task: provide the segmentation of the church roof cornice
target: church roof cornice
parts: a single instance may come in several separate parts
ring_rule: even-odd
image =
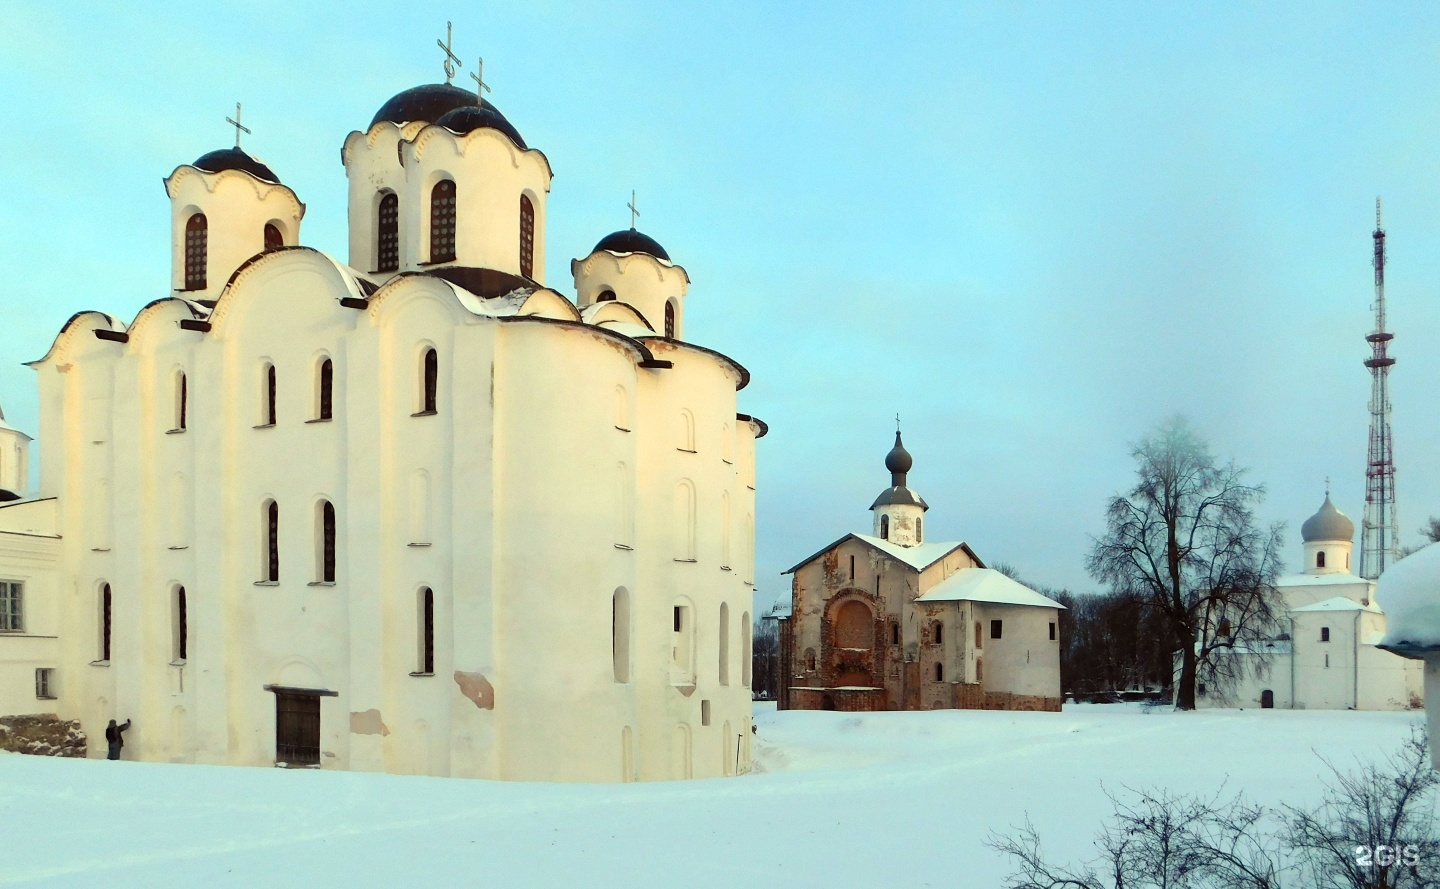
[[[267,182],[241,170],[228,169],[217,172],[208,172],[187,164],[179,166],[167,177],[162,180],[168,196],[173,200],[179,195],[180,188],[188,181],[197,181],[203,185],[208,193],[213,194],[227,182],[243,182],[252,188],[257,200],[263,200],[278,190],[290,199],[294,206],[297,220],[303,219],[306,207],[293,190],[282,183]]]
[[[441,139],[461,156],[466,156],[475,145],[491,141],[507,149],[512,167],[519,170],[522,157],[536,157],[545,167],[547,192],[553,176],[553,170],[547,156],[541,150],[517,145],[503,132],[489,127],[479,128],[463,134],[458,134],[439,124],[429,124],[424,126],[409,139],[401,139],[399,147],[402,152],[408,151],[415,161],[422,161],[431,144]]]
[[[64,323],[44,356],[33,361],[25,362],[26,366],[34,368],[51,361],[63,361],[75,339],[82,331],[105,330],[117,332],[126,332],[126,326],[113,316],[94,310],[83,310],[74,314]]]
[[[813,554],[782,573],[782,576],[792,574],[829,552],[851,540],[855,540],[903,565],[908,569],[919,573],[957,551],[962,551],[980,568],[986,568],[983,562],[965,542],[926,544],[907,549],[914,551],[924,553],[925,557],[919,562],[911,561],[881,545],[876,539],[855,533],[849,533]],[[933,548],[933,553],[924,548]]]
[[[658,356],[667,351],[693,351],[719,360],[730,368],[736,375],[736,391],[742,390],[749,384],[751,377],[749,371],[737,361],[722,353],[687,341],[655,336],[657,337],[641,337],[648,342],[653,341],[657,346],[651,350]]]
[[[617,273],[628,274],[630,266],[637,263],[654,272],[657,281],[663,280],[666,272],[670,270],[678,271],[682,276],[687,289],[691,281],[685,268],[677,263],[640,252],[620,253],[605,249],[596,249],[585,257],[572,259],[571,264],[572,277],[582,269],[589,271],[593,264],[601,260],[608,260],[616,267]]]

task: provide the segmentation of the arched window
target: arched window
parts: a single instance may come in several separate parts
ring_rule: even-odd
[[[686,479],[677,485],[674,497],[674,522],[673,533],[675,537],[675,561],[695,562],[696,516],[696,508],[694,487]]]
[[[935,665],[934,675],[935,673],[935,681],[939,682],[944,680],[944,667],[943,663],[937,662]]]
[[[185,230],[185,290],[205,290],[207,285],[208,223],[204,213],[195,213],[187,220]]]
[[[891,645],[896,646],[900,645],[900,627],[897,621],[890,624]]]
[[[719,615],[718,640],[718,671],[719,683],[723,686],[729,685],[729,612],[728,603],[721,603]]]
[[[676,326],[675,310],[673,302],[667,302],[664,311],[664,334],[666,338],[674,338]]]
[[[187,427],[187,377],[183,371],[177,371],[175,381],[175,406],[172,430],[177,431],[184,431]]]
[[[816,667],[816,657],[814,649],[812,648],[806,650],[804,656],[804,669],[807,671],[814,671]]]
[[[982,647],[982,626],[980,622],[976,620],[975,625],[975,647],[978,649]]]
[[[889,525],[889,515],[882,515],[880,519],[880,535],[882,539],[888,540],[890,523]]]
[[[688,410],[682,409],[680,413],[680,441],[676,449],[693,453],[697,451],[695,433],[695,423],[693,415]]]
[[[983,659],[976,658],[976,682],[983,682]]]
[[[377,237],[376,247],[377,271],[384,272],[398,270],[399,261],[398,218],[398,196],[392,192],[386,192],[378,204],[376,225]]]
[[[617,483],[618,487],[616,541],[618,547],[628,549],[632,547],[634,522],[634,488],[628,467],[623,461],[617,464]]]
[[[600,292],[596,298],[596,302],[611,301],[616,300],[616,293],[612,290],[607,289]]]
[[[434,647],[434,600],[433,591],[428,587],[423,587],[419,592],[419,660],[417,672],[424,674],[433,674],[435,670]]]
[[[630,679],[630,654],[631,612],[629,592],[623,586],[616,589],[612,599],[612,653],[614,681],[618,683],[628,683]]]
[[[331,359],[325,357],[319,364],[317,376],[317,399],[316,420],[329,420],[333,418],[333,363]]]
[[[263,237],[264,250],[269,251],[277,249],[284,246],[283,236],[279,228],[273,224],[268,223],[264,226]]]
[[[106,662],[111,661],[112,613],[112,592],[109,583],[103,583],[100,592],[100,660]]]
[[[915,536],[917,544],[923,542],[923,534],[922,517],[917,517],[915,521]]]
[[[721,535],[721,567],[728,569],[731,564],[731,513],[729,492],[722,492],[722,501],[721,520],[722,524]]]
[[[943,635],[944,627],[941,622],[937,621],[933,627],[933,640],[935,645],[939,645],[943,644]]]
[[[262,563],[263,580],[267,582],[278,582],[279,578],[278,534],[278,521],[279,517],[278,504],[273,500],[267,500],[263,506],[264,528],[262,543],[263,554]]]
[[[528,278],[533,278],[534,239],[535,216],[533,204],[528,196],[522,195],[520,199],[519,226],[519,255],[520,271],[522,275]]]
[[[261,425],[272,426],[276,424],[276,408],[277,382],[276,367],[267,361],[264,365],[263,380],[264,391],[262,405]]]
[[[173,597],[173,604],[174,624],[172,660],[179,662],[187,661],[188,651],[188,629],[186,592],[184,587],[178,585],[174,588]]]
[[[316,581],[334,584],[336,577],[336,516],[333,504],[327,500],[321,500],[317,510],[318,563]]]
[[[429,545],[431,541],[430,520],[431,511],[430,480],[428,473],[423,469],[418,469],[411,475],[410,490],[410,544],[415,545]]]
[[[456,236],[456,185],[454,181],[446,179],[438,182],[432,189],[431,200],[430,261],[436,263],[455,260]]]
[[[1325,568],[1325,555],[1324,551],[1318,551],[1316,558],[1316,568]]]
[[[741,614],[741,640],[739,654],[741,658],[742,670],[742,684],[747,688],[751,686],[752,682],[753,652],[752,647],[752,628],[750,614],[748,611]]]
[[[421,413],[435,413],[437,409],[438,367],[438,354],[436,349],[430,348],[424,352],[422,364],[422,388]]]
[[[692,607],[687,603],[676,602],[673,607],[671,682],[675,685],[694,685],[696,680],[695,675],[695,624]]]

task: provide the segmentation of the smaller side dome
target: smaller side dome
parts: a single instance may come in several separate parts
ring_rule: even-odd
[[[263,181],[275,184],[281,184],[279,178],[270,168],[241,149],[237,147],[211,151],[201,156],[191,165],[205,172],[216,173],[226,170],[241,170]]]
[[[671,261],[667,252],[656,240],[632,228],[611,233],[600,240],[591,253],[604,250],[616,253],[643,253],[667,262]]]
[[[1317,512],[1303,523],[1301,533],[1303,542],[1326,541],[1352,541],[1354,534],[1354,523],[1335,507],[1327,494],[1324,502]]]
[[[439,117],[434,123],[445,128],[458,135],[464,135],[478,129],[487,128],[494,129],[505,134],[521,149],[527,149],[526,143],[512,124],[492,105],[487,101],[481,106],[470,105],[455,108]]]

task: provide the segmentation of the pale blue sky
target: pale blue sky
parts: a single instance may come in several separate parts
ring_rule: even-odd
[[[47,4],[10,0],[0,12],[0,101],[9,125],[0,171],[0,401],[14,424],[35,431],[34,375],[19,362],[39,357],[69,315],[89,307],[127,318],[168,288],[168,208],[161,177],[233,137],[223,118],[244,101],[248,149],[266,161],[308,206],[302,241],[345,258],[345,181],[339,146],[394,92],[441,77],[436,39],[452,19],[465,76],[483,53],[494,102],[555,168],[548,229],[548,282],[569,294],[568,262],[629,220],[624,204],[636,188],[644,229],[691,272],[686,334],[743,362],[755,376],[740,404],[772,425],[759,447],[758,580],[762,605],[788,589],[778,572],[847,531],[869,529],[868,504],[888,480],[881,464],[899,411],[915,461],[910,483],[929,500],[928,536],[967,540],[987,562],[1009,561],[1035,582],[1091,589],[1082,561],[1107,497],[1131,483],[1128,445],[1162,417],[1179,411],[1271,489],[1263,517],[1290,522],[1286,558],[1298,562],[1298,524],[1318,506],[1329,474],[1338,506],[1358,520],[1362,511],[1368,377],[1362,365],[1371,306],[1370,234],[1375,196],[1384,195],[1392,252],[1390,278],[1399,507],[1405,541],[1440,504],[1436,280],[1440,278],[1440,13],[1425,4],[1064,4],[282,3]]]

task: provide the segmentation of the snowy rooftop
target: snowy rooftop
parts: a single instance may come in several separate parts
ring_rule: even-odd
[[[1000,604],[1048,607],[1064,609],[1063,605],[1025,586],[994,569],[984,568],[966,568],[958,571],[917,598],[921,602],[952,601],[973,601]]]
[[[1373,613],[1383,613],[1380,608],[1373,605],[1365,605],[1345,597],[1335,597],[1307,606],[1291,609],[1291,613],[1326,612],[1363,611]]]
[[[1341,585],[1370,585],[1372,581],[1346,572],[1323,574],[1295,574],[1282,577],[1275,582],[1278,587],[1300,586]]]
[[[1396,653],[1416,656],[1424,652],[1440,652],[1440,545],[1431,544],[1393,564],[1380,577],[1375,596],[1383,605],[1388,616],[1387,633],[1379,646]]]
[[[977,564],[983,564],[964,542],[932,542],[909,547],[899,545],[883,539],[862,534],[853,533],[839,539],[801,561],[782,574],[790,574],[851,538],[860,540],[903,563],[920,571],[939,561],[957,549],[963,548]]]

